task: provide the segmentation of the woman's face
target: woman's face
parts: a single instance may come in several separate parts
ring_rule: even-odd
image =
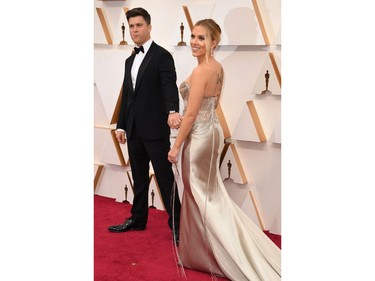
[[[206,52],[206,41],[205,29],[201,26],[195,26],[191,34],[190,43],[192,51],[192,55],[195,57],[205,56]]]
[[[131,37],[134,43],[139,46],[142,45],[150,39],[151,28],[151,24],[149,25],[148,26],[146,22],[142,16],[138,16],[134,17],[130,17],[128,23]]]

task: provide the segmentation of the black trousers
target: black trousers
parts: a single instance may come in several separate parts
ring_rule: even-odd
[[[168,224],[171,229],[173,229],[172,218],[174,218],[175,228],[177,231],[179,228],[180,212],[181,204],[179,199],[177,185],[176,186],[175,192],[173,191],[174,181],[175,181],[171,163],[168,160],[167,156],[170,149],[170,141],[169,137],[155,140],[143,140],[139,134],[137,128],[134,123],[131,135],[127,140],[128,150],[132,175],[134,183],[134,194],[133,205],[131,211],[132,217],[141,223],[147,224],[149,204],[148,200],[149,196],[149,163],[151,161],[162,198],[164,206],[169,216]],[[175,194],[174,201],[174,213],[172,217],[172,198],[173,193]]]

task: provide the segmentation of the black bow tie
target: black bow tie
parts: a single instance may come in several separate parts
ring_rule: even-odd
[[[134,50],[137,55],[140,51],[143,53],[144,53],[144,49],[143,46],[138,47],[140,48],[136,47],[134,47]]]

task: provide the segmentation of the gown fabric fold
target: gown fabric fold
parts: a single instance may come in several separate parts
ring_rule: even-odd
[[[181,157],[182,177],[184,188],[181,211],[180,226],[180,242],[178,248],[179,257],[183,267],[210,273],[213,275],[226,277],[233,281],[268,281],[281,280],[281,251],[248,216],[244,213],[228,195],[222,180],[219,168],[220,155],[224,144],[224,136],[215,112],[219,96],[203,97],[202,105],[192,129],[184,144]],[[185,112],[190,89],[188,82],[183,82],[180,87],[180,93],[185,103]]]

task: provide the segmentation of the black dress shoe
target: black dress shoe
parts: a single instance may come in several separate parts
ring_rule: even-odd
[[[111,232],[124,232],[132,230],[145,230],[146,226],[144,223],[140,223],[135,220],[136,219],[128,218],[123,224],[111,226],[107,229]]]

